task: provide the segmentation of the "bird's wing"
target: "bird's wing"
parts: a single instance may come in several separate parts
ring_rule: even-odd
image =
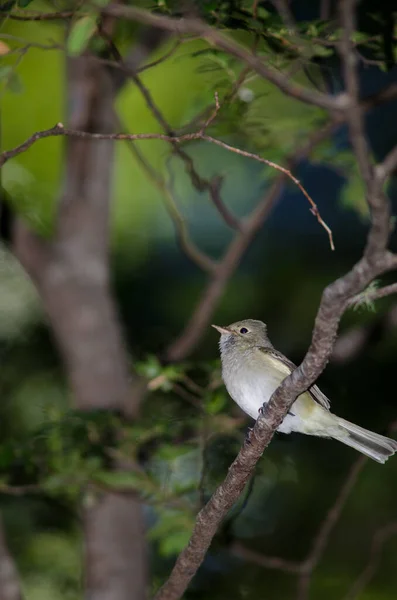
[[[280,372],[285,373],[285,377],[289,375],[292,371],[296,369],[296,365],[282,354],[273,348],[260,347],[260,351],[267,355],[268,358],[274,360],[272,362],[274,367]],[[317,385],[313,385],[308,390],[314,401],[320,405],[328,410],[330,409],[330,402],[328,398],[323,394]]]
[[[314,385],[308,389],[309,392],[316,402],[328,410],[330,410],[330,402],[328,398],[322,392],[317,385]]]

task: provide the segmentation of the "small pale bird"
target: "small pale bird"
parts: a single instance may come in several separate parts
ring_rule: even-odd
[[[222,366],[222,376],[228,392],[234,401],[240,406],[243,411],[256,420],[261,406],[270,400],[271,395],[280,384],[296,367],[293,363],[273,347],[268,337],[266,325],[258,320],[247,319],[224,327],[212,325],[221,334],[220,347]],[[293,432],[335,439],[355,449],[382,464],[397,451],[397,442],[391,439],[360,427],[331,413],[329,400],[315,384],[296,399],[277,431],[287,434]]]

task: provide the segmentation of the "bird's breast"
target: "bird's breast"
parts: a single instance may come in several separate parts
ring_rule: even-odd
[[[254,361],[248,361],[241,365],[237,361],[232,369],[223,369],[223,376],[228,392],[233,399],[240,407],[245,412],[253,418],[257,419],[259,409],[263,403],[268,402],[272,394],[279,385],[286,375],[273,370],[269,370],[262,365],[258,368]]]

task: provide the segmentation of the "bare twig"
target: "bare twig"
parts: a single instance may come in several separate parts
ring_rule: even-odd
[[[171,138],[170,142],[176,155],[184,162],[186,170],[195,188],[199,191],[208,191],[213,202],[226,223],[236,229],[240,227],[239,221],[234,217],[223,203],[221,197],[220,190],[222,183],[222,179],[218,178],[213,178],[210,182],[199,175],[190,156],[181,148],[177,140],[174,141],[175,133],[155,102],[149,90],[143,83],[136,71],[123,61],[121,55],[112,40],[105,36],[108,43],[115,58],[138,88],[151,112],[166,134]],[[215,92],[215,107],[199,130],[198,134],[203,139],[205,132],[215,119],[220,109],[219,97]],[[174,223],[175,221],[175,210],[172,211]],[[166,187],[165,181],[162,186],[164,191]],[[170,190],[167,191],[166,196],[170,196]],[[171,204],[174,204],[171,198]]]
[[[134,156],[146,172],[150,179],[162,194],[166,209],[173,223],[175,230],[177,239],[184,253],[200,268],[206,272],[213,273],[216,267],[216,263],[196,246],[190,237],[186,222],[179,210],[173,192],[173,187],[171,183],[167,184],[163,177],[152,167],[134,143],[131,140],[128,146]]]
[[[247,561],[267,569],[276,570],[295,575],[300,573],[302,569],[302,563],[288,560],[275,556],[267,556],[249,549],[239,542],[234,542],[230,548],[232,554]]]
[[[207,135],[203,134],[202,139],[203,139],[219,146],[225,149],[240,155],[257,161],[267,165],[279,171],[288,177],[298,187],[308,200],[311,206],[311,212],[317,219],[317,220],[327,233],[329,239],[331,250],[335,249],[333,241],[332,231],[322,219],[317,206],[308,193],[296,177],[292,174],[290,169],[281,166],[256,154],[251,153],[243,150],[238,149],[222,141]]]
[[[248,549],[239,542],[234,543],[231,548],[232,553],[246,560],[265,568],[278,570],[298,576],[297,596],[297,600],[305,600],[308,596],[310,581],[311,577],[323,554],[331,533],[340,517],[343,509],[356,483],[358,477],[366,461],[366,457],[360,457],[354,462],[352,467],[332,506],[321,524],[306,558],[300,561],[291,561],[280,557],[268,556]]]
[[[163,63],[171,57],[180,47],[182,43],[178,38],[171,46],[168,51],[164,53],[161,57],[145,64],[137,69],[137,73],[141,73],[147,70],[155,67]]]
[[[311,550],[303,561],[291,561],[280,557],[268,556],[248,549],[239,542],[235,542],[231,548],[233,554],[264,568],[277,570],[298,576],[297,595],[297,600],[307,600],[309,593],[309,588],[311,577],[322,557],[331,533],[339,519],[361,472],[367,461],[366,457],[360,456],[353,464],[333,504],[322,523],[313,541]],[[362,592],[373,576],[379,563],[382,548],[385,542],[392,536],[397,534],[397,522],[392,522],[378,529],[374,535],[367,564],[343,600],[353,600]],[[393,431],[393,423],[388,430]]]
[[[348,303],[348,306],[356,306],[365,303],[370,303],[374,301],[388,296],[397,293],[397,283],[394,283],[377,289],[366,291],[353,297]]]
[[[344,600],[355,600],[370,582],[374,575],[379,565],[383,548],[390,538],[397,535],[397,521],[392,521],[377,530],[373,537],[370,551],[368,561],[365,567],[343,599]]]
[[[339,5],[340,22],[342,29],[342,34],[340,42],[339,49],[341,56],[345,85],[349,100],[346,110],[350,134],[350,139],[355,153],[362,178],[367,185],[371,181],[372,165],[370,159],[370,151],[365,136],[363,120],[363,111],[360,105],[359,100],[360,95],[357,68],[358,59],[354,50],[353,35],[356,29],[354,10],[358,0],[340,0]]]
[[[306,559],[302,562],[300,574],[298,581],[297,600],[306,600],[308,596],[310,582],[312,574],[321,559],[330,535],[341,515],[343,509],[356,483],[358,477],[360,473],[367,461],[366,457],[360,456],[353,465],[333,505],[328,512],[319,529],[313,541],[311,549]]]

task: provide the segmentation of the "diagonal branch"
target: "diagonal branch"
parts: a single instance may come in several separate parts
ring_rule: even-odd
[[[264,405],[262,413],[258,418],[250,436],[250,443],[245,443],[230,468],[224,481],[216,490],[207,504],[198,514],[194,530],[187,546],[180,554],[168,579],[156,595],[156,600],[176,600],[180,598],[200,565],[221,522],[244,488],[256,464],[296,398],[313,384],[324,369],[331,354],[336,337],[339,323],[350,299],[360,292],[377,276],[397,267],[397,257],[386,250],[388,244],[390,211],[389,202],[379,190],[379,179],[370,171],[368,176],[362,156],[362,142],[359,138],[354,145],[354,150],[361,168],[364,168],[367,201],[371,209],[371,226],[363,256],[347,274],[325,287],[317,314],[310,346],[301,365],[286,378],[273,394],[268,404]],[[348,124],[353,135],[363,136],[360,124],[349,108],[356,98],[349,98],[347,113]],[[345,2],[349,9],[345,12],[343,0],[341,1],[342,25],[348,29],[354,20],[354,2]],[[352,51],[348,43],[344,44],[342,51],[342,59],[345,63],[345,77],[349,78],[351,74],[348,67]],[[322,537],[318,537],[318,544],[321,551]]]
[[[190,237],[186,222],[179,210],[176,202],[171,184],[166,182],[162,176],[152,167],[134,143],[131,140],[128,147],[146,172],[150,179],[159,190],[163,196],[166,209],[173,223],[177,239],[181,248],[187,257],[201,269],[206,272],[211,273],[216,269],[216,263],[212,259],[197,247]]]
[[[335,250],[332,232],[328,225],[325,223],[320,214],[317,206],[308,193],[296,177],[292,174],[290,169],[281,166],[269,160],[263,158],[253,153],[238,149],[222,141],[207,135],[203,135],[202,138],[203,139],[230,151],[245,157],[250,158],[277,170],[284,174],[288,178],[298,187],[307,199],[311,207],[311,212],[316,218],[320,225],[324,228],[328,235],[331,249]]]
[[[349,299],[365,287],[374,277],[397,266],[397,260],[387,252],[375,253],[366,255],[343,277],[330,284],[324,291],[315,322],[311,345],[302,363],[291,375],[287,377],[276,391],[255,424],[250,440],[250,444],[245,443],[230,468],[225,480],[217,489],[207,504],[198,514],[195,527],[188,545],[179,556],[169,578],[156,595],[156,600],[176,600],[180,598],[200,565],[213,538],[221,522],[244,488],[255,466],[296,397],[302,393],[312,385],[325,367],[333,348],[339,322]],[[375,241],[377,247],[381,247],[388,241],[381,238],[382,230],[375,237],[371,228],[367,245]],[[388,216],[388,208],[385,202],[384,217]]]
[[[331,532],[334,528],[341,515],[343,509],[356,483],[358,477],[367,461],[366,457],[360,456],[354,463],[334,503],[328,512],[319,529],[313,541],[312,547],[306,559],[302,562],[300,574],[298,581],[298,587],[297,600],[306,600],[308,596],[311,577],[322,557]]]
[[[375,574],[381,559],[381,554],[384,546],[389,540],[391,538],[397,535],[397,521],[392,521],[377,530],[373,537],[367,564],[350,589],[344,597],[343,600],[352,600],[356,599],[369,583]]]
[[[340,517],[344,507],[357,481],[357,479],[367,460],[361,456],[354,462],[334,502],[323,520],[313,541],[312,546],[307,555],[302,561],[293,561],[275,556],[268,556],[248,549],[239,542],[234,543],[231,549],[233,554],[264,568],[277,570],[298,576],[297,600],[305,600],[308,596],[310,581],[313,572],[321,559],[330,535]]]
[[[222,179],[216,177],[209,181],[199,175],[194,165],[193,159],[180,146],[178,141],[174,141],[175,133],[154,100],[149,90],[144,84],[134,68],[130,65],[128,61],[124,61],[118,49],[112,39],[101,29],[99,32],[108,44],[113,55],[117,63],[136,85],[153,115],[164,131],[166,135],[171,137],[170,142],[174,152],[184,162],[186,171],[190,178],[193,185],[199,192],[208,191],[213,203],[227,224],[233,228],[238,230],[240,227],[239,221],[230,212],[227,207],[223,204],[220,193],[222,183]],[[171,209],[171,215],[172,219],[177,225],[177,230],[182,234],[179,238],[183,241],[186,237],[183,222],[180,218],[178,212],[173,208],[174,204],[170,191],[163,182],[162,190],[167,200],[167,204]],[[220,109],[220,106],[217,93],[215,94],[215,109],[200,129],[199,133],[204,134],[206,130],[215,119]],[[151,170],[152,174],[152,179],[158,183],[161,180],[157,177],[153,177],[153,170]]]

